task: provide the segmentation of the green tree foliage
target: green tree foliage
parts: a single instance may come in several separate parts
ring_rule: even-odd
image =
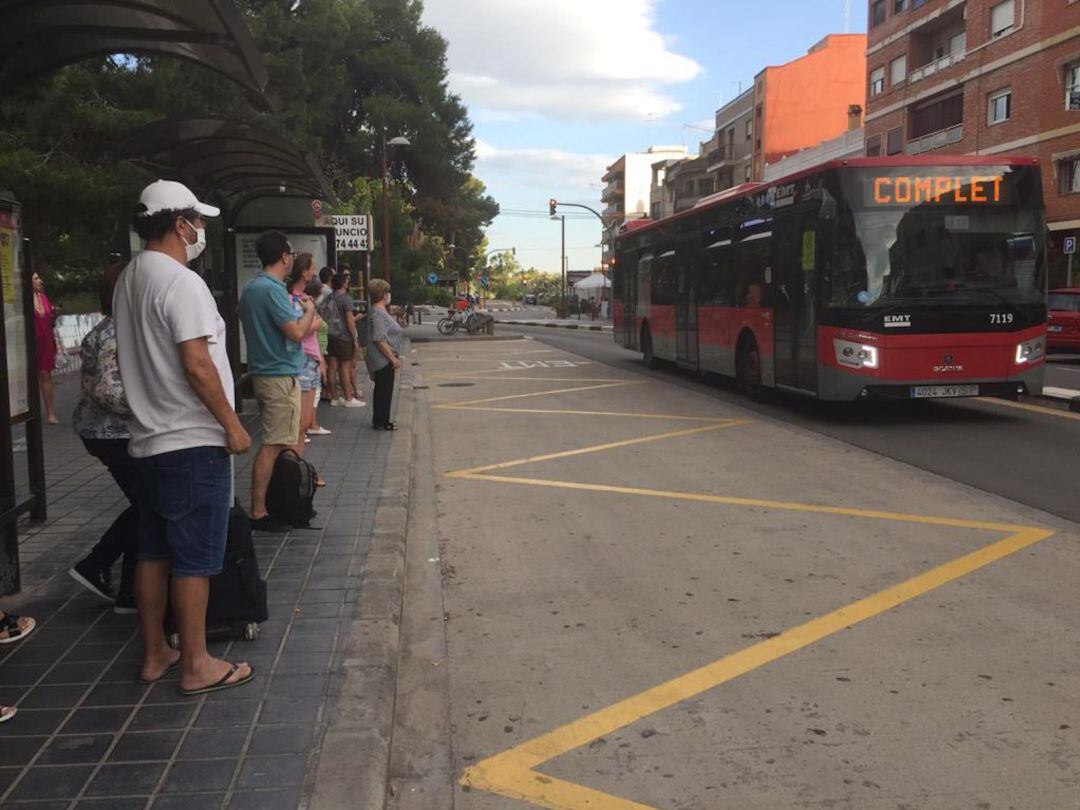
[[[472,173],[475,159],[472,126],[462,101],[447,90],[446,40],[421,22],[422,4],[416,0],[241,0],[239,4],[265,57],[281,110],[268,114],[252,104],[242,89],[212,72],[185,61],[156,58],[116,57],[77,63],[0,100],[0,187],[12,190],[24,205],[24,217],[37,261],[73,287],[86,286],[88,275],[98,273],[111,252],[124,252],[132,206],[148,176],[124,162],[123,141],[136,127],[165,118],[215,117],[243,121],[274,131],[315,156],[341,202],[340,213],[381,213],[381,160],[383,137],[407,136],[412,146],[390,150],[392,280],[396,288],[413,289],[430,270],[441,269],[443,244],[455,243],[451,271],[462,275],[483,241],[483,228],[498,214],[498,207]],[[381,253],[375,252],[372,266],[381,267]]]

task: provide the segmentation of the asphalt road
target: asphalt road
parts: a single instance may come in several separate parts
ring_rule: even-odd
[[[737,395],[672,373],[653,374],[603,340],[567,334],[531,341],[425,343],[412,355],[417,416],[413,477],[419,510],[411,512],[403,658],[431,686],[420,700],[413,681],[400,682],[396,701],[417,734],[438,728],[403,758],[393,806],[401,810],[510,810],[527,807],[614,810],[830,807],[862,810],[1075,807],[1080,776],[1080,647],[1075,619],[1080,603],[1077,525],[852,446],[859,435],[889,434],[898,447],[939,422],[954,433],[976,432],[995,451],[1006,452],[1012,441],[985,439],[1039,428],[1045,415],[979,403],[890,411],[846,409],[828,416],[805,403],[751,408]],[[435,777],[444,777],[454,796],[434,801]],[[1021,459],[1003,459],[999,466],[1017,471]]]
[[[814,431],[820,434],[1076,522],[1080,522],[1080,415],[1066,412],[1043,413],[989,400],[909,403],[825,403],[785,395],[765,404],[752,403],[721,379],[703,379],[678,369],[647,370],[637,353],[628,352],[615,344],[611,334],[505,325],[500,330],[527,334],[539,341],[607,365],[658,379],[714,397],[761,416]],[[1072,374],[1080,388],[1080,371],[1069,369],[1061,373]]]

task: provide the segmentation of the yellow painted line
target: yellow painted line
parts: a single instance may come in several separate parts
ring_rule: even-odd
[[[647,381],[621,381],[619,382],[575,387],[495,397],[469,401],[447,403],[433,406],[438,409],[450,409],[467,405],[485,404],[491,402],[504,401],[525,398],[544,396],[575,392],[644,384]]]
[[[648,381],[613,378],[554,377],[472,377],[465,375],[426,374],[427,379],[466,380],[485,382],[518,382],[541,381],[576,382],[612,382],[642,384]]]
[[[877,593],[819,617],[690,672],[541,735],[467,769],[461,778],[461,784],[557,810],[643,810],[649,807],[576,784],[553,779],[534,770],[553,759],[628,726],[648,716],[678,704],[815,643],[835,633],[879,615],[1052,536],[1054,532],[1035,528],[1022,528],[1007,537]],[[952,519],[942,519],[940,525],[956,525]],[[971,522],[972,529],[992,524]]]
[[[505,469],[513,467],[556,459],[594,453],[617,448],[631,446],[717,430],[746,424],[750,420],[724,420],[715,424],[659,434],[639,438],[608,443],[572,450],[530,457],[477,467],[448,472],[447,476],[453,478],[482,478],[486,480],[503,481],[514,483],[537,483],[530,479],[504,479],[494,476],[480,475],[491,470]],[[571,488],[591,489],[594,485],[567,485]],[[566,482],[552,482],[550,486],[557,486]]]
[[[486,471],[520,465],[534,461],[593,452],[610,448],[599,446],[572,451],[448,473],[449,477],[474,479],[505,483],[670,499],[757,508],[832,515],[981,530],[1010,532],[1023,531],[1029,527],[991,522],[824,505],[745,498],[698,493],[555,480],[489,475]],[[614,444],[614,446],[637,443],[710,430],[731,425],[719,425]]]
[[[685,415],[624,412],[594,411],[559,409],[536,409],[485,407],[461,406],[454,406],[454,410],[461,410],[486,412],[534,414],[576,415],[589,416],[621,417],[678,421],[691,421],[716,422],[720,417],[689,416]]]
[[[979,401],[984,403],[1002,407],[1011,408],[1028,411],[1070,420],[1080,421],[1080,414],[1048,407],[991,398],[986,398]]]

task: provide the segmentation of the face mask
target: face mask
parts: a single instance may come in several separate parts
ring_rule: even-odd
[[[195,227],[189,223],[184,223],[189,225],[196,234],[196,240],[193,244],[188,244],[185,239],[185,247],[187,259],[190,262],[198,258],[204,251],[206,247],[206,242],[205,229]]]

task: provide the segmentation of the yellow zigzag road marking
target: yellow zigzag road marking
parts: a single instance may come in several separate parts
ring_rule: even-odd
[[[505,412],[599,415],[715,422],[709,425],[448,472],[449,478],[701,502],[986,531],[1008,534],[989,545],[765,640],[538,736],[466,769],[460,780],[462,785],[556,810],[655,810],[649,806],[543,774],[536,770],[548,762],[655,713],[685,701],[815,643],[839,631],[879,615],[1052,536],[1053,531],[1009,524],[845,507],[587,483],[491,475],[492,471],[713,431],[745,424],[750,420],[716,419],[670,415],[473,407],[485,403],[628,385],[633,381],[515,395],[442,405],[437,408]]]

